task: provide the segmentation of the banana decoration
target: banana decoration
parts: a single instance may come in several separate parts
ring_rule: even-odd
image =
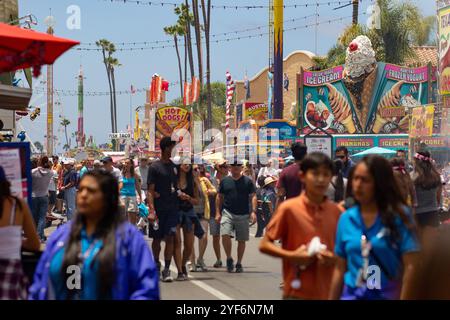
[[[346,99],[332,84],[326,83],[326,85],[329,91],[328,97],[333,114],[336,120],[337,121],[344,125],[348,132],[352,134],[356,132],[356,128],[353,121],[351,109],[350,105]]]
[[[380,102],[377,107],[377,112],[373,129],[373,133],[379,133],[388,122],[388,120],[384,119],[381,115],[381,110],[385,108],[394,107],[399,105],[401,98],[401,87],[404,83],[404,81],[399,81],[386,93]]]

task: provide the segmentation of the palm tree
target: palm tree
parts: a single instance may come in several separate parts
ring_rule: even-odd
[[[198,74],[200,82],[200,86],[202,89],[203,85],[203,63],[202,54],[201,33],[201,27],[199,11],[198,0],[192,0],[192,4],[194,21],[194,26],[196,42],[197,51],[198,67]]]
[[[117,111],[116,92],[115,72],[115,68],[121,66],[117,58],[109,57],[108,59],[109,69],[110,67],[111,80],[113,92],[114,112],[114,117],[115,121],[114,124],[116,131],[115,131],[116,133],[118,129],[117,120]]]
[[[175,13],[178,17],[178,23],[180,27],[184,29],[185,49],[185,54],[187,53],[189,61],[191,80],[195,76],[194,69],[193,52],[192,48],[191,25],[193,25],[194,18],[192,14],[189,9],[189,4],[187,0],[186,0],[186,4],[182,4],[178,7],[175,8]],[[186,66],[185,69],[185,78],[187,78],[186,71]]]
[[[178,37],[183,35],[184,30],[178,24],[170,26],[164,27],[164,32],[168,35],[173,36],[174,40],[175,46],[178,62],[179,69],[180,85],[180,96],[183,97],[183,77],[181,60],[179,51],[178,42]]]
[[[208,120],[208,124],[207,128],[210,129],[212,126],[212,93],[211,89],[210,58],[210,28],[211,6],[211,0],[207,0],[207,7],[205,7],[205,0],[201,0],[202,6],[203,19],[206,44],[206,65],[207,87],[207,106]]]
[[[70,145],[67,132],[67,126],[71,125],[70,124],[70,122],[67,118],[63,118],[60,123],[60,125],[64,127],[66,141],[66,145],[68,145],[70,149],[70,146]]]
[[[109,88],[110,94],[110,104],[111,124],[111,128],[112,132],[116,132],[115,123],[115,109],[113,97],[113,91],[111,77],[109,61],[108,59],[111,58],[112,54],[115,52],[115,48],[114,44],[109,41],[105,39],[100,39],[102,40],[96,41],[96,45],[102,48],[103,61],[107,74]]]

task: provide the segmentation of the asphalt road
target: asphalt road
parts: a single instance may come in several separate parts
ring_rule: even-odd
[[[216,260],[212,246],[212,238],[209,238],[208,246],[205,255],[205,260],[208,270],[207,272],[189,272],[189,281],[175,281],[171,283],[166,283],[160,282],[161,298],[167,300],[269,300],[274,300],[281,299],[282,293],[280,288],[281,278],[281,260],[264,255],[259,252],[258,247],[260,239],[254,237],[257,228],[253,226],[250,232],[250,241],[248,242],[242,263],[244,269],[244,273],[228,273],[225,266],[217,269],[212,267]],[[237,259],[237,242],[233,241],[233,246],[232,255],[235,263]],[[173,279],[177,274],[173,261],[171,266]],[[222,247],[222,261],[225,265],[226,258]],[[196,238],[195,248],[198,249],[198,242]],[[163,257],[163,247],[161,253],[161,260]],[[148,239],[150,246],[152,240]]]

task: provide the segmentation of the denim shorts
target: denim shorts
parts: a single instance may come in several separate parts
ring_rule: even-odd
[[[195,225],[195,221],[196,219],[198,220],[197,214],[195,212],[193,208],[187,211],[179,210],[178,214],[179,216],[179,224],[180,224],[182,228],[186,228],[187,231],[190,232],[193,230],[193,226]]]
[[[125,212],[130,213],[136,213],[140,210],[138,210],[137,201],[137,197],[123,196],[120,197],[120,198],[122,206],[125,208]]]

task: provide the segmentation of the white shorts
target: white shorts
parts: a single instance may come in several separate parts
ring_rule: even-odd
[[[121,196],[120,199],[121,200],[121,204],[124,208],[126,213],[138,213],[138,210],[137,197],[123,196]]]

